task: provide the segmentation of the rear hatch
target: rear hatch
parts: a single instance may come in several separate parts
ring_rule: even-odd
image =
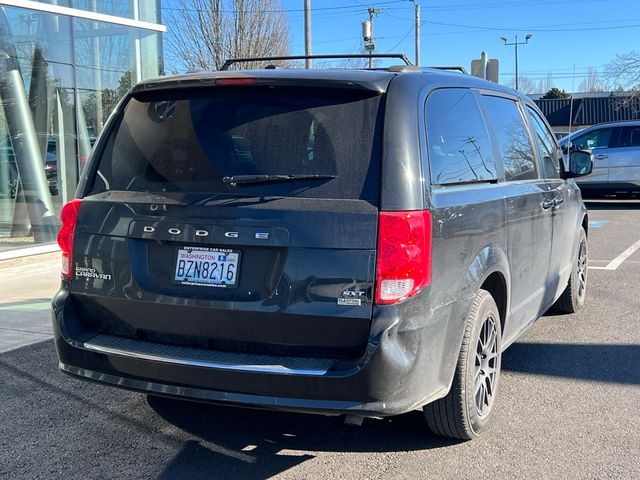
[[[342,358],[361,356],[368,340],[372,310],[378,207],[381,133],[384,95],[377,91],[327,86],[255,85],[251,80],[234,85],[140,91],[131,96],[111,123],[94,156],[92,182],[82,200],[76,229],[73,256],[72,303],[83,326],[93,332],[161,343],[247,353]]]

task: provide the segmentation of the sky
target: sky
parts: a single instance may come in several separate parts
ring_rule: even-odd
[[[595,68],[601,79],[605,77],[606,66],[616,55],[640,50],[640,0],[417,0],[421,8],[421,65],[426,66],[462,66],[469,71],[471,60],[479,57],[482,50],[500,61],[500,83],[509,84],[515,78],[514,46],[504,46],[500,37],[507,37],[510,43],[517,35],[520,42],[528,34],[533,35],[528,44],[519,47],[519,75],[539,83],[551,74],[553,85],[570,92],[577,92],[590,67]],[[368,19],[367,7],[372,6],[381,10],[374,20],[374,36],[377,53],[405,53],[413,62],[415,55],[414,4],[412,0],[381,0],[377,2],[361,0],[312,0],[312,50],[314,54],[329,53],[357,53],[362,47],[361,22]],[[289,19],[292,55],[304,54],[304,0],[279,0]],[[176,0],[164,0],[163,6],[177,7],[183,3]]]

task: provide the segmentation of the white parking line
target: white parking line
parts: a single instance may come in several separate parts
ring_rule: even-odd
[[[636,242],[628,248],[617,257],[604,267],[590,266],[587,268],[597,270],[608,270],[612,271],[615,270],[626,260],[640,248],[640,240]]]

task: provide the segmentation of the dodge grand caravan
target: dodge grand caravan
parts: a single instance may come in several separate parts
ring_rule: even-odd
[[[78,377],[151,394],[243,406],[350,416],[349,420],[398,414],[422,408],[429,428],[436,434],[464,439],[475,437],[489,425],[499,385],[501,353],[550,307],[569,314],[583,307],[587,278],[587,213],[572,177],[589,174],[593,162],[589,151],[574,151],[565,165],[554,135],[533,102],[516,91],[466,75],[435,69],[402,66],[370,70],[314,70],[270,69],[204,73],[162,78],[137,85],[120,103],[97,142],[74,199],[63,208],[59,242],[63,256],[61,288],[52,301],[56,349],[62,371]]]

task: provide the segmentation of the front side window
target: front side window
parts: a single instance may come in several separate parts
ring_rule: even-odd
[[[601,129],[596,129],[579,136],[570,140],[574,149],[596,149],[609,148],[611,141],[613,130],[613,128],[599,128]]]
[[[552,178],[554,179],[561,178],[561,170],[560,163],[562,155],[553,138],[552,134],[548,129],[538,113],[530,107],[527,108],[533,127],[535,139],[538,146],[542,160],[542,170],[545,178]]]
[[[433,184],[445,185],[495,180],[497,176],[490,141],[475,95],[472,91],[463,89],[446,89],[433,92],[429,97],[426,107],[426,121],[431,178]]]
[[[494,129],[502,155],[505,173],[505,180],[509,181],[526,180],[537,178],[533,149],[524,120],[516,102],[507,98],[488,96],[483,96],[483,101],[488,119]]]

